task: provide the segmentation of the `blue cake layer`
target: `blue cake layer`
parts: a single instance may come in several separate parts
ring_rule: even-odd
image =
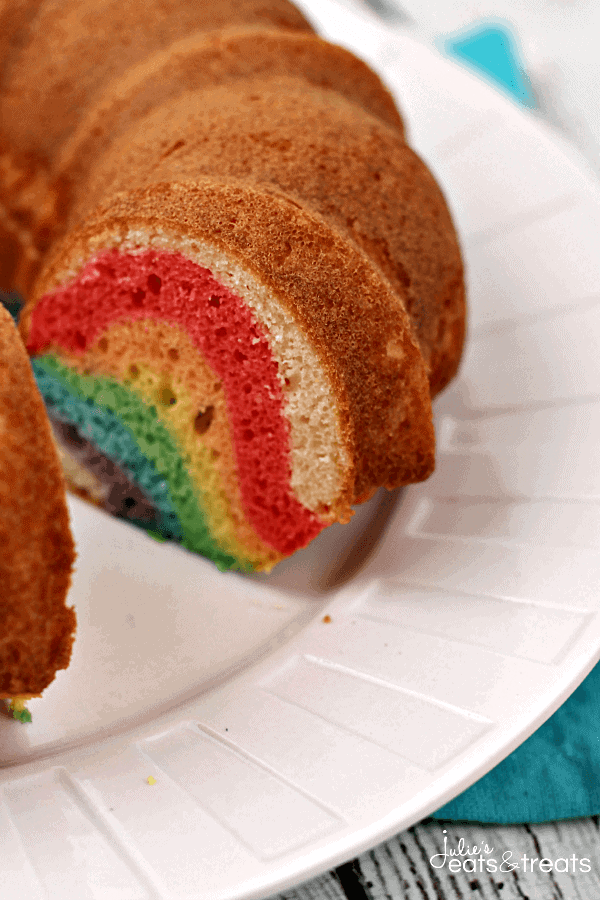
[[[239,562],[216,545],[204,520],[194,488],[178,449],[153,409],[113,379],[86,376],[67,368],[52,355],[48,354],[32,360],[33,370],[41,393],[51,414],[58,419],[73,425],[107,457],[125,470],[156,507],[158,522],[151,526],[163,537],[177,541],[187,548],[210,558],[223,570],[240,567]]]

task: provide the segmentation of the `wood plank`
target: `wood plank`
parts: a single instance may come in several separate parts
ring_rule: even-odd
[[[525,900],[597,900],[600,896],[600,829],[598,817],[554,823],[506,826],[426,820],[332,871],[277,896],[274,900],[343,900],[344,896],[351,900]],[[465,854],[452,856],[450,850]],[[548,860],[540,868],[541,859]]]

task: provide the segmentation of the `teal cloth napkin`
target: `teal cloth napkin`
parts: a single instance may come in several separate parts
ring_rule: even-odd
[[[442,38],[438,43],[442,50],[464,63],[493,84],[501,88],[526,107],[536,108],[537,104],[528,75],[524,66],[518,40],[506,23],[482,23],[475,24],[469,31]]]
[[[536,732],[490,772],[461,794],[435,812],[432,817],[438,819],[470,821],[505,824],[531,823],[600,815],[600,662],[570,697]]]

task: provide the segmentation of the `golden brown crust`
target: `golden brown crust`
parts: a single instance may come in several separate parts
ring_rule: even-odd
[[[0,9],[8,24],[3,40],[10,44],[4,63],[0,95],[0,202],[19,223],[35,233],[26,235],[23,243],[28,249],[29,260],[10,259],[3,269],[14,271],[16,282],[0,284],[5,289],[16,288],[25,292],[36,269],[35,250],[44,251],[48,244],[46,231],[53,229],[56,217],[61,214],[60,198],[51,186],[50,174],[57,151],[85,113],[93,97],[107,84],[132,66],[180,38],[195,31],[204,31],[239,24],[313,32],[305,17],[287,0],[213,0],[209,3],[184,0],[148,0],[142,5],[121,0],[20,0],[9,0]]]
[[[462,261],[453,225],[442,194],[431,173],[395,130],[335,92],[307,85],[304,81],[283,76],[256,78],[185,94],[137,120],[111,147],[82,185],[72,213],[72,224],[116,192],[160,182],[189,181],[213,174],[284,193],[302,206],[321,215],[349,240],[362,249],[379,269],[399,298],[398,306],[407,309],[429,373],[432,396],[438,392],[455,372],[462,348],[465,318]]]
[[[2,211],[0,207],[0,285],[9,286],[15,284],[15,271],[18,265],[22,250],[22,243],[12,223],[2,216]]]
[[[146,60],[109,85],[62,148],[54,168],[55,175],[70,195],[69,185],[81,184],[94,161],[124,132],[158,106],[174,100],[187,91],[204,89],[250,78],[278,75],[289,75],[306,80],[309,84],[336,91],[393,127],[403,134],[403,124],[392,97],[376,74],[364,63],[348,51],[311,34],[254,27],[231,27],[216,31],[188,36]]]
[[[22,281],[21,268],[25,262],[25,268],[29,270],[29,263],[24,260],[24,250],[30,239],[19,226],[19,222],[9,215],[6,207],[9,193],[15,191],[14,177],[11,171],[10,132],[5,130],[8,123],[3,124],[0,114],[0,287],[10,290]],[[31,25],[43,0],[0,0],[0,96],[3,92],[14,59],[18,57],[29,37]]]
[[[66,668],[70,659],[76,621],[74,610],[65,605],[75,553],[69,526],[64,484],[43,403],[37,389],[25,350],[7,311],[0,304],[0,575],[0,699],[21,695],[38,695],[53,679],[58,669]]]
[[[130,229],[140,228],[162,234],[183,235],[218,245],[271,289],[309,337],[333,383],[341,413],[343,435],[354,452],[354,499],[362,499],[382,484],[391,487],[421,480],[432,472],[434,461],[434,438],[426,366],[412,334],[410,319],[380,271],[356,245],[346,239],[333,224],[274,187],[259,187],[228,180],[228,184],[208,177],[192,183],[159,184],[114,196],[106,207],[94,213],[57,248],[52,261],[40,279],[22,321],[26,334],[29,315],[38,298],[72,276],[91,255],[106,247],[120,246]]]
[[[312,32],[311,26],[298,10],[286,0],[213,0],[209,3],[184,0],[147,0],[142,4],[112,0],[44,0],[29,30],[27,40],[6,75],[1,103],[2,121],[10,125],[10,135],[14,147],[24,151],[33,150],[48,159],[85,113],[90,101],[104,85],[159,50],[167,48],[174,41],[195,31],[206,31],[236,24],[252,24],[268,27]]]
[[[18,57],[29,36],[31,25],[41,5],[44,0],[0,0],[0,89],[3,87],[6,73],[10,71],[13,60]]]

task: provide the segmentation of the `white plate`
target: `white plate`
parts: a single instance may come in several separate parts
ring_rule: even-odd
[[[581,163],[525,113],[471,75],[413,41],[327,0],[302,3],[325,33],[363,54],[381,70],[405,110],[414,142],[444,184],[462,235],[470,284],[471,334],[461,377],[437,404],[439,463],[434,478],[399,495],[374,498],[345,529],[337,526],[266,579],[220,574],[209,564],[70,501],[80,560],[72,593],[80,625],[72,664],[32,706],[33,724],[1,721],[0,881],[3,900],[184,900],[264,897],[348,859],[423,817],[464,789],[527,737],[577,685],[600,656],[600,441],[600,191]]]

